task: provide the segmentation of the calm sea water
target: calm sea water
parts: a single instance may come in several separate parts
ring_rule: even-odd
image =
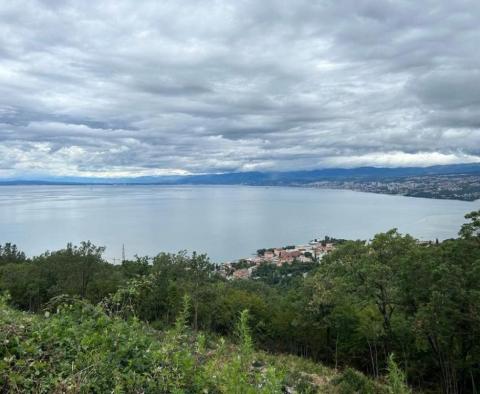
[[[421,239],[442,239],[455,236],[467,212],[480,208],[480,201],[470,202],[426,199],[381,195],[348,191],[268,187],[110,186],[1,186],[0,191],[0,242],[14,242],[29,255],[38,254],[48,249],[54,250],[65,246],[67,242],[77,243],[85,239],[107,247],[105,256],[111,261],[121,258],[123,243],[127,255],[154,255],[161,251],[175,252],[183,249],[207,253],[215,263],[249,256],[258,248],[305,242],[326,235],[342,238],[369,239],[376,233],[395,227],[402,232],[411,234]]]

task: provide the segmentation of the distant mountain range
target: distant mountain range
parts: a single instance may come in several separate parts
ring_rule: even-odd
[[[238,172],[215,174],[187,175],[183,176],[155,176],[104,178],[72,177],[49,177],[34,179],[24,179],[18,178],[0,180],[0,185],[61,185],[84,184],[88,185],[99,184],[107,185],[112,184],[142,184],[150,185],[154,184],[167,185],[252,185],[259,186],[263,185],[278,186],[299,185],[322,181],[346,181],[351,180],[370,181],[417,176],[451,175],[458,174],[480,174],[480,163],[470,164],[441,165],[426,167],[408,167],[386,168],[373,167],[343,168],[334,168],[304,171],[268,172]]]

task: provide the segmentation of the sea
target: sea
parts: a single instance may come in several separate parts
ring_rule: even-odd
[[[252,256],[257,249],[307,243],[314,238],[322,238],[327,235],[336,238],[369,240],[377,233],[396,228],[402,233],[408,233],[421,240],[441,240],[456,236],[467,212],[480,209],[480,200],[472,202],[418,198],[357,192],[345,190],[329,190],[293,187],[213,186],[107,185],[41,186],[0,186],[0,243],[13,242],[29,256],[63,248],[70,242],[74,244],[89,240],[97,245],[106,247],[104,258],[114,263],[120,262],[124,251],[127,259],[137,256],[154,256],[161,252],[194,251],[207,254],[212,262],[219,263]]]

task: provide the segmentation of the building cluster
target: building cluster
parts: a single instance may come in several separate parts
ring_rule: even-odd
[[[311,183],[310,186],[320,188],[346,189],[365,192],[369,192],[431,198],[448,199],[457,199],[461,200],[472,201],[480,198],[480,175],[472,175],[456,174],[454,175],[431,175],[415,176],[396,178],[377,180],[346,180],[320,181]]]
[[[227,262],[221,265],[220,274],[229,279],[247,279],[251,277],[256,268],[262,264],[271,264],[281,268],[284,264],[307,263],[318,263],[328,253],[334,250],[335,246],[333,242],[327,242],[324,240],[314,239],[306,245],[296,245],[258,250],[255,257],[242,259],[232,262]]]

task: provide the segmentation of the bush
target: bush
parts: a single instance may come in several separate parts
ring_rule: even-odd
[[[335,380],[339,394],[352,394],[356,393],[361,394],[376,394],[385,393],[385,391],[380,391],[378,387],[369,379],[361,373],[350,368],[347,368],[341,375],[340,377]]]
[[[411,390],[407,387],[406,378],[404,372],[399,368],[394,359],[394,355],[392,353],[388,359],[388,373],[387,377],[389,389],[389,394],[410,394]]]

